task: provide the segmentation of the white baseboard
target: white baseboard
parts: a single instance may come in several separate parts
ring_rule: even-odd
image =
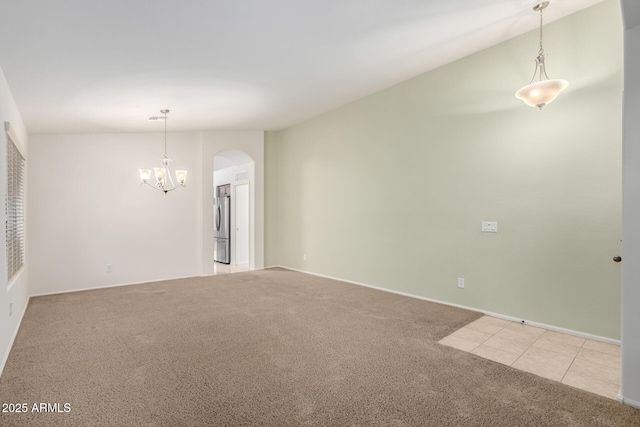
[[[63,294],[70,293],[93,290],[104,289],[123,286],[128,286],[148,283],[159,282],[184,279],[196,277],[203,277],[200,275],[191,275],[187,276],[150,280],[146,280],[137,282],[133,282],[92,287],[77,289],[65,290],[35,294],[33,294],[29,297],[38,297],[43,296]]]
[[[30,295],[30,297],[36,297],[54,295],[77,292],[93,290],[104,289],[115,287],[136,285],[148,283],[159,282],[192,278],[197,277],[206,277],[220,275],[215,273],[211,273],[209,274],[199,274],[193,275],[159,279],[151,280],[147,280],[136,282],[123,283],[77,289],[56,291],[52,292],[48,292],[35,294]],[[253,271],[260,270],[262,269],[251,269],[246,271]]]
[[[211,273],[201,274],[196,277],[209,277],[223,275],[227,274],[242,273],[247,272],[258,271],[263,270],[271,267],[266,267],[264,268],[249,268],[248,270],[244,270],[235,272],[225,273]]]
[[[621,394],[618,394],[617,399],[622,403],[629,406],[633,407],[637,409],[640,409],[640,402],[633,400],[624,398]]]
[[[135,282],[116,284],[94,287],[83,288],[79,289],[65,290],[33,294],[29,296],[23,310],[19,321],[7,348],[4,356],[0,365],[0,375],[1,375],[18,332],[29,302],[30,298],[35,297],[55,295],[85,291],[104,289],[116,287],[136,285],[148,283],[159,282],[173,280],[186,279],[196,277],[203,277],[214,276],[213,272],[212,274],[208,274],[185,276],[153,280],[147,280]]]
[[[540,323],[534,321],[524,320],[496,313],[485,311],[483,313],[490,316],[533,326],[553,331],[588,339],[602,342],[620,346],[620,340],[604,337],[583,332],[546,324]]]
[[[28,297],[21,314],[18,322],[6,349],[1,363],[0,364],[0,376],[1,376],[5,366],[14,343],[16,337],[18,333],[27,308],[29,303],[30,297]]]
[[[620,340],[600,336],[546,324],[488,311],[474,307],[466,306],[398,291],[392,290],[363,283],[325,275],[303,270],[279,265],[265,267],[264,269],[271,268],[281,268],[330,279],[400,295],[468,310],[480,313],[505,320],[517,322],[554,331],[616,345],[620,345]],[[216,275],[212,273],[204,275],[195,275],[155,280],[148,280],[136,282],[109,285],[97,287],[43,293],[31,295],[33,297],[59,294],[123,286],[127,286],[160,281],[176,280],[197,277],[204,277]]]
[[[420,296],[370,285],[363,283],[320,274],[284,266],[273,266],[268,268],[281,268],[325,278],[344,282],[404,296],[445,305],[481,313],[490,316],[506,320],[525,324],[553,331],[567,334],[583,338],[612,344],[616,345],[620,345],[620,340],[604,337],[551,325],[541,323],[492,312],[477,308],[457,304],[439,300]]]

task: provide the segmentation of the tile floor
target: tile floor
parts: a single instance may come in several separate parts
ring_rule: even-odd
[[[214,275],[221,274],[226,274],[246,271],[250,271],[249,270],[248,264],[230,265],[217,262],[214,262]]]
[[[488,316],[484,316],[442,339],[440,343],[519,369],[606,397],[617,399],[620,382],[620,346],[582,338]]]

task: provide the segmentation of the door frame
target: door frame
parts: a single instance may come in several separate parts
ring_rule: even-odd
[[[232,259],[232,265],[238,265],[236,253],[238,240],[237,237],[236,217],[237,213],[236,204],[238,199],[237,196],[237,187],[243,185],[247,185],[248,195],[247,201],[248,207],[247,217],[248,221],[248,266],[252,266],[252,257],[253,255],[252,250],[251,227],[251,185],[250,180],[235,181],[231,183],[231,197],[233,205],[232,207],[231,224],[233,240],[232,241],[232,246],[234,246],[231,251]]]

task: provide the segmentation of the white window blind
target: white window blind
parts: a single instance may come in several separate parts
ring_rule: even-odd
[[[7,139],[7,182],[6,205],[6,245],[8,276],[9,281],[19,272],[24,263],[24,171],[25,160],[16,146],[10,135],[8,123],[5,124]]]

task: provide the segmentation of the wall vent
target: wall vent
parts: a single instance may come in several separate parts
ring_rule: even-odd
[[[235,174],[235,180],[236,182],[240,181],[244,181],[248,180],[248,171],[244,170],[246,171],[242,171]]]

